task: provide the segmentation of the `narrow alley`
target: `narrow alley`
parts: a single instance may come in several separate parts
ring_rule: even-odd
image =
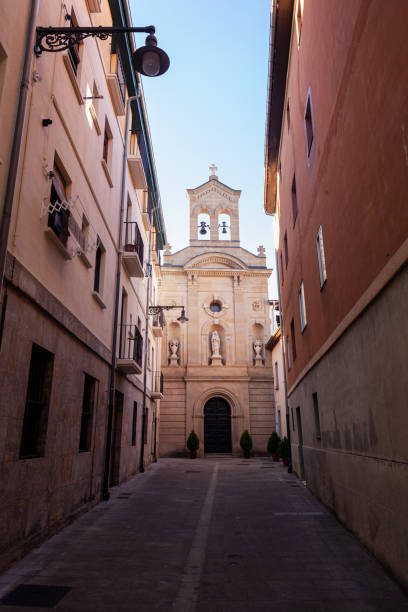
[[[102,503],[28,555],[0,577],[1,609],[5,611],[55,609],[64,612],[129,611],[221,612],[230,611],[329,612],[408,611],[408,601],[396,584],[389,579],[383,569],[313,496],[296,476],[268,458],[239,459],[217,456],[211,459],[161,459],[147,471],[113,490],[110,502]]]

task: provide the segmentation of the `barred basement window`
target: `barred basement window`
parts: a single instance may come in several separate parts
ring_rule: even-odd
[[[96,379],[85,373],[81,421],[81,425],[79,447],[79,452],[87,452],[91,449],[92,435],[92,427],[95,397],[96,383]]]
[[[49,407],[52,383],[53,365],[54,355],[48,351],[33,343],[31,356],[24,417],[20,450],[20,459],[25,459],[44,456],[47,430]]]

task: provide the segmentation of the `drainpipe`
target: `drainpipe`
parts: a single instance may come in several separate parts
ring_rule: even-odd
[[[26,35],[26,40],[20,86],[18,105],[14,128],[5,194],[2,213],[0,232],[0,272],[1,276],[0,285],[0,301],[1,299],[4,279],[6,258],[15,189],[20,162],[20,156],[25,124],[28,98],[30,87],[30,81],[33,58],[33,53],[40,0],[32,0],[27,22]]]
[[[152,271],[151,262],[152,231],[153,219],[153,213],[157,207],[152,207],[150,213],[149,247],[148,248],[148,261],[147,265],[149,273],[147,279],[146,305],[145,316],[145,326],[144,349],[143,387],[142,412],[141,443],[140,452],[140,463],[139,470],[142,474],[145,470],[144,465],[145,428],[149,425],[146,422],[146,406],[147,384],[147,372],[148,350],[148,340],[149,318],[150,287]]]
[[[134,101],[139,99],[140,95],[140,88],[136,95],[129,97],[126,104],[125,131],[122,172],[120,201],[121,203],[119,221],[118,245],[114,308],[111,361],[109,391],[108,410],[108,417],[106,439],[105,459],[102,494],[102,499],[106,501],[110,499],[109,488],[109,478],[111,453],[113,414],[115,397],[116,346],[117,348],[117,335],[120,289],[120,283],[122,260],[122,246],[123,224],[125,201],[126,173],[126,169],[128,153],[128,144],[130,109],[130,104]]]
[[[284,330],[282,313],[281,302],[280,279],[279,269],[278,262],[277,250],[275,247],[275,264],[278,280],[277,286],[278,287],[279,310],[281,333],[281,347],[282,351],[283,371],[284,386],[285,406],[286,419],[287,431],[287,436],[289,444],[289,462],[288,473],[292,473],[293,469],[292,462],[291,441],[290,424],[289,411],[287,389],[286,364],[285,363],[284,340]]]

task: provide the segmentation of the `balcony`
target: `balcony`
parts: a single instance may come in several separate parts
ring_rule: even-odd
[[[125,78],[121,60],[119,53],[111,53],[110,69],[110,73],[106,75],[108,87],[114,110],[117,116],[125,116],[126,85]]]
[[[140,374],[142,371],[143,338],[139,330],[136,325],[123,324],[119,326],[119,355],[116,366],[119,371],[125,374]]]
[[[127,160],[133,184],[135,189],[147,189],[147,183],[144,170],[142,159],[138,145],[137,134],[133,133],[135,134],[131,134],[129,150],[128,156]]]
[[[137,222],[125,222],[125,232],[124,249],[122,255],[122,260],[127,272],[130,277],[140,278],[144,278],[143,262],[144,246],[141,234]]]
[[[163,312],[161,312],[153,316],[152,325],[152,331],[154,336],[157,337],[163,337],[164,317]]]
[[[162,400],[164,395],[163,390],[163,374],[160,372],[154,372],[152,376],[152,388],[151,395],[152,399],[157,400]]]

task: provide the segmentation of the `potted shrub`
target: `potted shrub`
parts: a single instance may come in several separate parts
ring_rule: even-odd
[[[199,448],[199,439],[197,435],[193,429],[189,434],[186,445],[190,453],[190,458],[194,459],[197,455],[197,451]]]
[[[269,438],[267,445],[267,450],[272,456],[273,461],[278,462],[279,458],[278,449],[280,441],[280,438],[276,431],[275,432],[274,430]]]
[[[244,456],[246,458],[250,458],[250,454],[252,447],[252,438],[249,433],[246,429],[241,436],[240,441],[240,445],[243,450]]]
[[[282,459],[284,467],[289,465],[289,442],[287,437],[283,437],[280,441],[279,443],[278,452],[279,455]]]

